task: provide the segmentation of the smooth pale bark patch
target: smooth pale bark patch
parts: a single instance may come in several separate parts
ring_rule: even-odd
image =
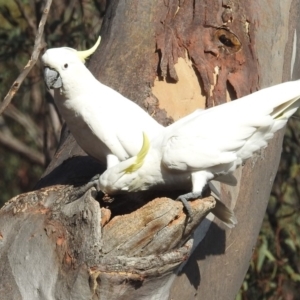
[[[167,82],[165,77],[161,80],[157,77],[154,82],[154,86],[152,88],[152,93],[158,98],[159,102],[159,107],[166,110],[168,113],[175,121],[191,113],[199,108],[204,109],[206,100],[201,91],[201,87],[199,85],[198,79],[192,66],[192,63],[187,57],[183,58],[179,57],[178,62],[174,65],[176,73],[178,77],[178,81],[174,82]]]

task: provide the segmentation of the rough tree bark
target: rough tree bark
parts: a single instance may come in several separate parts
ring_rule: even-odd
[[[205,299],[233,299],[238,291],[247,269],[260,227],[279,160],[283,133],[276,135],[267,148],[248,162],[235,173],[240,182],[236,188],[220,187],[222,200],[234,209],[239,223],[234,229],[229,230],[211,216],[203,221],[191,239],[191,233],[214,206],[214,199],[210,197],[192,202],[194,215],[193,223],[186,223],[182,205],[162,196],[177,197],[173,193],[161,194],[140,193],[124,197],[116,197],[112,203],[96,200],[93,189],[81,196],[79,187],[97,173],[103,171],[103,165],[86,156],[64,127],[59,149],[34,191],[11,199],[0,211],[0,299]],[[101,45],[89,63],[90,70],[104,83],[112,87],[137,103],[165,125],[199,107],[210,106],[248,94],[258,89],[294,78],[300,78],[295,67],[299,65],[298,41],[300,0],[247,2],[233,1],[182,1],[132,0],[124,1],[112,0],[109,5],[101,31],[102,39]],[[193,246],[193,254],[189,257]]]

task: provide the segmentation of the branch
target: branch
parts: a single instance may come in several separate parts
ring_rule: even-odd
[[[39,22],[38,32],[35,39],[34,47],[33,52],[31,58],[26,65],[21,73],[11,87],[0,106],[0,116],[9,104],[16,93],[20,87],[22,83],[28,74],[35,64],[43,47],[42,44],[42,40],[44,28],[48,15],[52,1],[53,0],[47,0],[40,23]]]
[[[34,21],[32,21],[32,17],[27,13],[22,4],[24,4],[19,0],[15,0],[16,5],[17,5],[22,16],[27,22],[32,31],[34,35],[37,35],[37,30],[36,25]]]
[[[5,122],[4,118],[0,115],[0,145],[2,145],[7,148],[23,156],[31,162],[35,164],[37,164],[43,166],[45,165],[45,159],[43,154],[37,151],[32,149],[24,144],[13,136]]]
[[[7,108],[4,113],[5,116],[7,116],[11,118],[20,124],[27,132],[35,142],[38,146],[40,148],[42,148],[43,144],[42,136],[42,132],[32,120],[29,116],[17,109],[14,105],[10,104]]]
[[[43,166],[45,165],[45,160],[44,155],[28,147],[17,139],[11,135],[8,135],[0,131],[0,144],[10,149],[15,152],[16,152],[25,157],[30,161],[35,164],[37,164]]]

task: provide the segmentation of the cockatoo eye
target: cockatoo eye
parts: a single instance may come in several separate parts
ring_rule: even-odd
[[[65,70],[67,67],[68,69],[68,64],[67,63],[65,64],[64,65]]]

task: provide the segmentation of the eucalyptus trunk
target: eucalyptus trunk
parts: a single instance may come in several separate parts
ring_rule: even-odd
[[[211,197],[191,202],[194,216],[193,222],[187,224],[182,204],[173,200],[177,195],[173,193],[139,193],[116,197],[112,203],[108,202],[92,190],[82,195],[79,188],[96,174],[103,172],[105,166],[86,155],[78,146],[69,132],[64,128],[59,148],[35,190],[12,199],[0,210],[0,299],[234,299],[246,274],[268,201],[270,192],[280,159],[283,131],[276,135],[267,148],[249,160],[235,172],[239,182],[236,187],[220,186],[221,200],[233,209],[238,220],[237,226],[230,230],[208,213],[214,209],[215,200]],[[300,0],[270,1],[183,1],[131,0],[125,1],[111,0],[107,9],[101,31],[102,40],[100,46],[89,62],[88,67],[99,80],[137,103],[163,125],[167,125],[198,108],[210,107],[244,96],[261,88],[299,77],[299,54],[296,50],[298,41]],[[100,94],[99,101],[109,101]]]

